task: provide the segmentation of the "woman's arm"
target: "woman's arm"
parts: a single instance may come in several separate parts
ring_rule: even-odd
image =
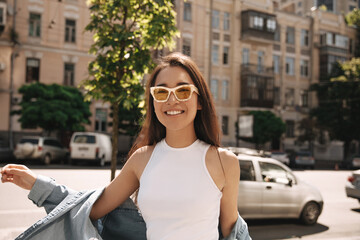
[[[237,220],[238,216],[237,204],[238,192],[238,187],[240,176],[240,169],[238,160],[236,156],[232,153],[225,150],[220,151],[221,160],[223,165],[225,176],[225,184],[221,194],[223,194],[220,205],[220,224],[222,232],[224,237],[227,237],[230,233]]]
[[[133,194],[139,187],[139,181],[142,171],[146,165],[147,162],[153,149],[150,147],[144,147],[137,150],[128,160],[122,169],[119,175],[107,186],[102,194],[98,200],[94,204],[91,211],[90,216],[92,220],[98,219],[102,217],[114,209],[121,204]]]

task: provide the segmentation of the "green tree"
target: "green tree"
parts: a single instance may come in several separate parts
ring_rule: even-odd
[[[115,177],[117,149],[118,143],[119,109],[131,109],[135,102],[144,95],[139,91],[134,91],[134,89],[139,89],[141,85],[140,81],[143,77],[153,66],[151,55],[151,51],[165,47],[171,48],[175,46],[175,41],[174,37],[178,35],[175,19],[176,14],[170,0],[114,0],[110,1],[106,0],[90,0],[90,7],[91,19],[85,30],[93,33],[94,43],[89,51],[96,56],[95,60],[90,63],[88,69],[90,77],[81,84],[87,92],[87,98],[101,99],[106,102],[110,103],[113,110],[113,125],[112,146],[113,148],[111,166],[111,179]]]
[[[249,114],[254,116],[253,119],[253,138],[242,138],[242,139],[256,144],[256,149],[260,149],[262,145],[274,139],[279,139],[286,129],[285,123],[278,117],[270,111],[250,111]]]
[[[360,9],[356,8],[354,10],[347,14],[345,18],[347,23],[351,26],[355,26],[357,30],[357,38],[355,41],[355,57],[360,57]]]
[[[89,108],[89,103],[84,101],[84,98],[82,94],[77,88],[55,84],[47,85],[40,83],[32,83],[34,84],[24,85],[18,89],[22,95],[22,99],[20,103],[20,110],[13,111],[12,114],[20,115],[19,121],[22,128],[35,128],[39,127],[46,131],[49,135],[53,130],[64,131],[84,131],[84,124],[90,124],[89,118],[91,115]]]
[[[343,63],[339,65],[342,70],[337,72],[341,74],[339,76],[331,78],[330,81],[325,82],[321,82],[318,84],[312,85],[311,90],[315,91],[319,102],[318,107],[313,109],[311,112],[311,116],[316,117],[318,124],[328,131],[331,139],[336,139],[344,142],[344,161],[348,161],[350,144],[352,140],[359,140],[360,132],[359,124],[360,120],[360,58],[354,58],[351,60]]]

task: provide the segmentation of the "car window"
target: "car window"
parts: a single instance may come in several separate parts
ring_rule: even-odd
[[[264,182],[272,182],[279,183],[288,184],[290,180],[294,183],[295,183],[295,177],[288,171],[282,167],[276,164],[265,162],[259,162],[260,164],[261,174]]]
[[[48,139],[45,139],[44,141],[44,145],[51,146],[53,146],[52,140]]]
[[[240,181],[255,181],[255,173],[252,161],[246,161],[241,160],[240,162],[239,160],[240,166],[240,172],[241,170],[240,177]]]
[[[20,142],[21,144],[26,143],[38,144],[38,141],[40,140],[36,139],[21,139]]]
[[[76,135],[74,138],[74,142],[77,143],[83,143],[94,144],[96,143],[96,139],[95,136],[91,135]]]

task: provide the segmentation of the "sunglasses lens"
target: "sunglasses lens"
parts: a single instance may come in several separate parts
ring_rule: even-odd
[[[177,97],[182,100],[186,100],[190,98],[191,94],[191,88],[187,86],[184,86],[176,90],[176,92],[175,92]]]
[[[161,88],[156,88],[154,91],[154,98],[159,101],[163,101],[167,99],[169,92],[168,90]]]

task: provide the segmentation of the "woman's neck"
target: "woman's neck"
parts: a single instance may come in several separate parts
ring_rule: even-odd
[[[183,131],[185,130],[176,131],[166,130],[166,135],[165,139],[167,144],[171,147],[176,148],[183,148],[189,146],[196,141],[197,137],[195,133],[195,131],[193,127],[192,131]]]

